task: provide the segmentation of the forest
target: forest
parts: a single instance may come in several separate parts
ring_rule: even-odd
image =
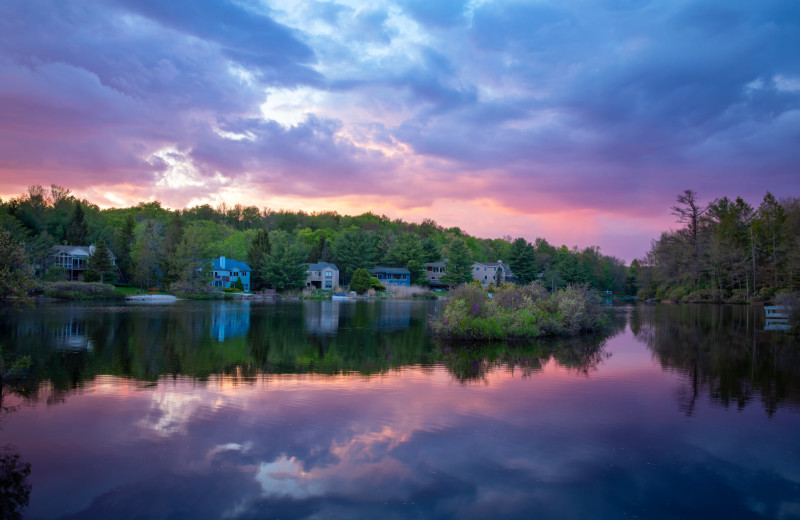
[[[336,263],[340,270],[341,283],[347,285],[356,269],[377,266],[408,267],[414,284],[424,284],[424,262],[446,261],[453,284],[471,279],[465,271],[473,261],[502,261],[510,265],[519,283],[526,284],[536,280],[549,289],[580,283],[619,294],[636,294],[638,287],[634,274],[619,258],[603,255],[598,247],[579,248],[552,245],[543,237],[530,242],[524,238],[477,238],[456,227],[445,228],[428,218],[417,224],[369,212],[352,217],[331,211],[313,212],[278,210],[239,205],[202,205],[180,210],[165,209],[157,200],[126,208],[102,208],[86,200],[80,200],[65,187],[32,185],[21,195],[0,201],[0,229],[7,231],[13,243],[24,244],[24,250],[39,279],[53,281],[63,279],[65,274],[49,263],[54,244],[95,245],[99,251],[108,247],[115,256],[119,273],[108,272],[107,262],[93,266],[95,279],[132,284],[139,287],[188,292],[202,290],[211,259],[222,256],[248,262],[253,271],[253,290],[269,287],[281,290],[300,288],[305,281],[285,274],[298,264],[325,261]]]
[[[687,190],[677,197],[672,213],[680,227],[676,230],[664,232],[652,242],[652,247],[643,259],[632,262],[631,268],[640,287],[639,298],[648,299],[700,302],[758,302],[771,300],[778,294],[800,291],[800,199],[792,197],[779,200],[768,191],[758,207],[753,207],[740,197],[733,199],[722,197],[703,204],[694,190]]]

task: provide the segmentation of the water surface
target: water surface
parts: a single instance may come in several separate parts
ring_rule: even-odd
[[[273,304],[183,303],[165,306],[105,306],[49,305],[2,317],[0,339],[4,352],[31,355],[33,365],[29,382],[4,386],[0,438],[4,460],[18,456],[17,468],[30,464],[28,518],[643,518],[800,518],[800,358],[798,346],[781,333],[764,332],[761,309],[729,306],[637,306],[612,308],[613,330],[608,337],[478,347],[433,342],[426,328],[427,317],[440,311],[438,302],[389,301],[385,302],[316,302]]]

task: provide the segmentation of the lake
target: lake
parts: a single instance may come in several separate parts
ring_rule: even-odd
[[[508,345],[439,344],[429,336],[426,320],[441,311],[442,302],[392,300],[365,302],[210,303],[184,302],[164,306],[47,304],[0,317],[0,345],[6,355],[30,355],[32,364],[28,381],[3,386],[0,425],[3,507],[7,518],[27,500],[24,519],[375,518],[800,518],[800,347],[784,333],[764,331],[763,308],[743,306],[637,305],[608,307],[613,328],[606,336]]]

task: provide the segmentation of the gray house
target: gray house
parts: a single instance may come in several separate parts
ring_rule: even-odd
[[[306,287],[320,289],[333,290],[339,287],[339,270],[336,265],[326,262],[320,262],[308,265],[307,272]]]

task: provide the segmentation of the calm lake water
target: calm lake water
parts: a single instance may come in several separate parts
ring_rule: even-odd
[[[52,304],[0,317],[0,343],[4,352],[32,356],[31,380],[23,385],[3,386],[0,431],[4,507],[27,494],[19,472],[29,464],[29,504],[23,518],[199,519],[204,518],[800,518],[800,348],[782,333],[764,332],[763,309],[740,306],[643,305],[609,308],[615,328],[608,337],[477,347],[436,344],[426,331],[427,316],[440,312],[441,302],[327,302],[268,304],[182,303],[166,306]]]

